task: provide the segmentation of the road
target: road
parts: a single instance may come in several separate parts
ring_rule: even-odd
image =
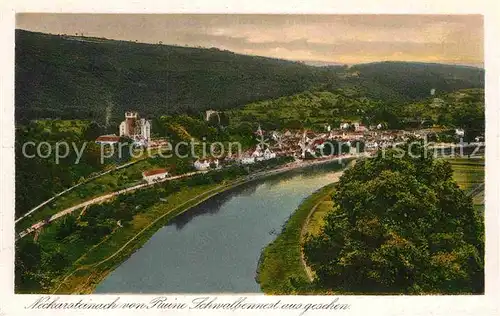
[[[209,171],[197,171],[176,176],[165,178],[160,180],[153,183],[145,183],[141,184],[117,191],[94,198],[81,203],[61,211],[53,215],[47,220],[41,221],[34,224],[29,228],[21,232],[16,236],[16,240],[22,238],[49,223],[65,215],[69,214],[78,209],[94,204],[100,203],[104,201],[112,198],[121,194],[130,192],[159,183],[172,180],[188,177],[192,176],[196,174],[201,174]]]
[[[33,208],[25,214],[15,220],[15,224],[27,217],[42,207],[46,205],[51,202],[58,197],[78,187],[83,184],[87,183],[100,177],[107,174],[129,166],[134,164],[142,160],[142,159],[134,161],[133,161],[116,167],[112,169],[102,172],[79,183],[57,194]]]

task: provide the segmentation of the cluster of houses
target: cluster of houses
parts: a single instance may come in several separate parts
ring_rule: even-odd
[[[332,128],[330,124],[325,124],[324,131],[320,132],[305,130],[265,131],[259,126],[255,133],[256,139],[262,140],[257,146],[238,155],[227,156],[216,158],[201,158],[194,161],[193,166],[197,171],[204,171],[221,168],[225,165],[239,164],[248,165],[263,161],[286,156],[298,159],[305,158],[309,152],[313,155],[324,148],[327,143],[333,141],[350,147],[349,154],[359,153],[360,148],[356,145],[363,143],[364,151],[369,152],[375,151],[381,148],[389,147],[394,144],[407,141],[412,137],[422,138],[430,131],[424,130],[407,131],[403,130],[387,130],[386,125],[382,123],[368,127],[358,122],[343,122],[336,128]],[[151,122],[140,118],[136,112],[126,112],[124,121],[120,124],[120,136],[112,135],[102,135],[95,142],[103,144],[112,144],[118,142],[121,136],[126,136],[134,140],[138,145],[152,147],[161,147],[169,142],[165,139],[150,139]],[[143,178],[148,184],[170,177],[167,169],[155,169],[143,172]],[[462,138],[465,134],[463,129],[457,128],[454,135]],[[341,153],[345,153],[344,148]],[[340,154],[340,150],[335,152]]]
[[[207,158],[205,159],[197,159],[194,163],[193,165],[196,170],[201,171],[212,169],[216,169],[219,168],[219,159],[217,158]]]

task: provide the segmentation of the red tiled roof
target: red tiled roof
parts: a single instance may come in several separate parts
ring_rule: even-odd
[[[167,171],[167,169],[163,168],[159,168],[161,169],[156,169],[145,171],[143,173],[144,176],[149,176],[159,174],[166,173]]]
[[[98,141],[106,141],[110,142],[109,141],[117,142],[121,139],[120,138],[119,136],[115,136],[112,135],[108,136],[100,136],[95,140]]]

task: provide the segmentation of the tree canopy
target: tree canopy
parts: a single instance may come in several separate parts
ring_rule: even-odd
[[[407,154],[401,158],[401,150],[381,151],[375,158],[359,161],[341,177],[333,197],[336,207],[327,215],[322,232],[316,236],[309,236],[304,245],[304,250],[307,262],[316,271],[318,284],[336,291],[360,293],[380,292],[395,293],[481,293],[484,286],[484,237],[482,220],[472,207],[472,200],[457,185],[452,178],[452,169],[448,162],[425,156],[420,147],[413,152],[416,159]]]

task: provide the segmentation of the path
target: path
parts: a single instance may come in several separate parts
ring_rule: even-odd
[[[301,228],[301,234],[300,238],[301,242],[301,245],[303,245],[305,233],[306,233],[309,222],[312,215],[316,210],[319,205],[324,201],[322,200],[321,200],[313,206]],[[311,268],[306,263],[303,249],[301,249],[301,261],[305,271],[309,280],[309,282],[313,282],[314,278]]]
[[[93,204],[100,203],[113,197],[126,193],[133,191],[159,183],[191,176],[197,174],[205,173],[208,171],[197,171],[176,176],[165,178],[155,182],[151,183],[147,183],[141,184],[107,194],[91,199],[66,209],[59,212],[53,215],[47,220],[40,221],[34,224],[30,227],[19,233],[15,240],[17,240],[26,236],[34,231],[39,229],[45,225],[65,215],[69,214],[78,209],[86,207]]]
[[[469,190],[466,194],[468,196],[472,197],[472,198],[479,194],[483,192],[485,187],[485,183],[484,182],[477,185],[473,188]]]
[[[124,164],[103,172],[99,173],[98,174],[86,179],[83,181],[71,187],[70,187],[63,191],[58,193],[49,199],[39,204],[23,215],[15,220],[15,224],[16,224],[20,221],[29,216],[34,212],[46,205],[58,197],[59,197],[68,192],[78,187],[83,184],[87,183],[100,177],[117,170],[127,167],[145,159],[145,158],[142,159],[134,161]]]

